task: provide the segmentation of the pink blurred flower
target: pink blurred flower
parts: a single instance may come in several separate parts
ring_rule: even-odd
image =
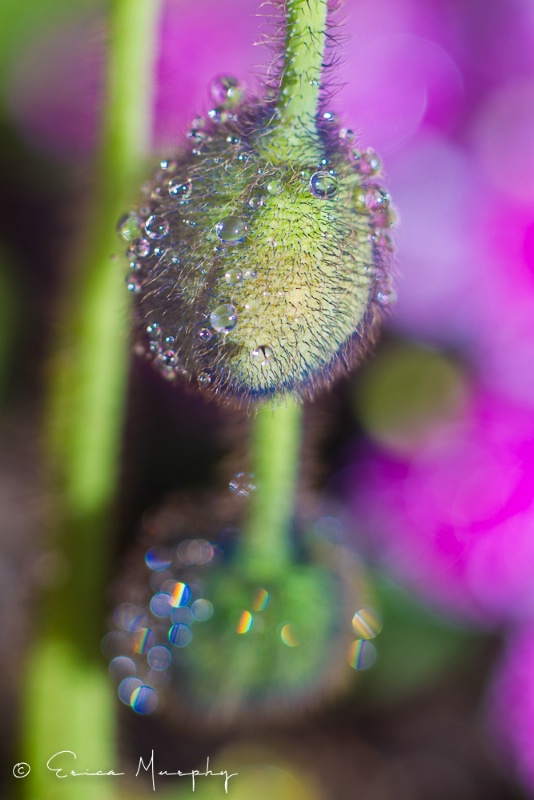
[[[354,515],[357,544],[384,568],[443,611],[486,624],[494,624],[531,618],[534,614],[534,413],[479,390],[470,410],[461,422],[436,428],[423,444],[402,459],[368,443],[358,451],[348,479],[348,489]]]

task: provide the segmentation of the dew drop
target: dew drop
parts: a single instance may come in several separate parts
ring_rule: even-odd
[[[156,322],[153,322],[147,326],[146,330],[149,335],[159,337],[161,334],[161,329],[160,325]]]
[[[226,142],[233,145],[237,145],[240,144],[240,140],[241,141],[239,137],[234,135],[230,135],[226,137]]]
[[[397,294],[392,288],[391,290],[385,291],[382,290],[377,293],[377,300],[379,304],[385,307],[395,304],[397,298]]]
[[[177,167],[178,166],[176,161],[174,160],[168,159],[164,159],[160,162],[160,166],[161,170],[170,172],[174,171]]]
[[[381,166],[379,158],[373,150],[369,148],[365,151],[356,150],[353,152],[354,160],[354,169],[360,174],[367,177],[368,176],[374,175],[379,172]]]
[[[127,254],[141,258],[147,257],[150,253],[151,249],[151,245],[149,240],[140,237],[134,240],[130,246]]]
[[[156,692],[153,688],[143,685],[134,690],[130,699],[130,705],[133,711],[143,715],[151,713],[156,709],[158,701]]]
[[[201,388],[206,388],[210,386],[212,379],[208,372],[200,372],[197,377],[197,382]]]
[[[211,331],[207,328],[202,328],[198,333],[199,338],[204,342],[208,342],[212,337],[213,336],[212,331]]]
[[[128,291],[134,294],[139,294],[141,291],[142,285],[140,277],[134,275],[126,279],[126,284]]]
[[[237,285],[243,281],[243,275],[242,271],[236,268],[232,268],[225,273],[225,279],[226,283],[233,286]]]
[[[268,193],[275,196],[280,195],[283,191],[283,185],[281,181],[277,180],[273,180],[268,183],[266,187]]]
[[[348,143],[353,143],[356,137],[355,133],[352,129],[346,128],[342,128],[339,132],[339,138],[344,141]]]
[[[244,278],[247,279],[252,279],[257,277],[257,271],[253,268],[247,268],[244,273]]]
[[[216,104],[227,108],[234,107],[240,103],[244,95],[244,86],[238,79],[232,76],[224,76],[219,76],[212,80],[209,87],[210,94],[213,100]]]
[[[245,310],[249,313],[254,314],[258,313],[260,306],[259,301],[255,300],[256,299],[252,299],[248,301],[247,301],[244,306]]]
[[[192,127],[187,133],[187,137],[197,142],[201,142],[206,140],[207,136],[206,132],[196,127]]]
[[[354,614],[352,621],[352,625],[355,633],[359,639],[367,640],[375,638],[382,631],[383,623],[379,613],[371,608],[366,607],[361,609]]]
[[[172,659],[172,655],[169,648],[163,645],[157,645],[150,650],[147,656],[148,663],[151,668],[157,671],[163,671],[169,667]]]
[[[117,226],[117,233],[126,241],[133,241],[141,236],[141,230],[142,220],[136,213],[129,213],[120,220]]]
[[[152,239],[158,240],[167,236],[169,231],[169,223],[165,217],[156,215],[151,215],[145,223],[145,230],[147,235]]]
[[[236,244],[240,243],[245,239],[247,232],[247,226],[243,218],[234,215],[230,215],[219,221],[216,225],[216,234],[221,241],[226,244]]]
[[[252,209],[256,209],[262,207],[264,204],[265,200],[264,196],[260,194],[256,194],[251,197],[248,202],[248,206]]]
[[[322,120],[328,123],[333,125],[338,123],[339,121],[338,116],[334,113],[330,111],[325,111],[321,116]]]
[[[161,360],[164,366],[168,366],[172,367],[177,365],[178,359],[177,354],[173,349],[169,349],[164,351],[161,356]]]
[[[357,670],[364,670],[369,668],[375,663],[377,655],[375,646],[372,642],[365,640],[358,640],[353,642],[348,651],[348,659],[350,666]]]
[[[186,623],[177,623],[171,627],[168,633],[168,639],[171,644],[176,647],[185,647],[189,645],[193,636],[191,628]]]
[[[168,185],[168,191],[170,196],[185,202],[190,196],[192,188],[192,184],[191,180],[184,181],[179,178],[173,178]]]
[[[366,196],[366,205],[371,210],[381,210],[389,207],[390,199],[389,194],[382,187],[375,187],[368,192]]]
[[[142,264],[135,260],[133,260],[129,262],[129,268],[134,271],[139,270],[142,268]]]
[[[256,491],[256,486],[254,482],[254,475],[244,472],[239,472],[229,481],[229,488],[235,496],[243,497],[247,497],[255,491]]]
[[[212,328],[219,333],[227,333],[235,328],[237,321],[237,313],[235,307],[231,304],[221,304],[214,309],[209,316],[209,320]]]
[[[273,353],[272,349],[266,345],[262,345],[252,350],[252,356],[253,360],[261,366],[266,366],[272,357]]]
[[[336,193],[338,189],[338,181],[336,177],[329,172],[322,170],[313,174],[310,180],[310,190],[317,198],[327,199],[333,197]]]

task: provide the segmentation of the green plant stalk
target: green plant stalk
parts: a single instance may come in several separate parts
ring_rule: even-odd
[[[284,65],[276,116],[273,120],[272,130],[265,136],[265,153],[275,164],[291,159],[292,154],[300,150],[311,162],[319,160],[322,156],[316,125],[316,117],[320,95],[327,26],[328,0],[286,0],[286,24]]]
[[[33,766],[30,776],[18,786],[30,800],[109,798],[116,788],[111,779],[93,778],[59,780],[45,765],[52,754],[65,749],[76,752],[78,761],[61,764],[68,770],[104,770],[114,768],[114,703],[99,651],[102,628],[103,599],[111,546],[113,508],[121,446],[127,377],[129,312],[124,270],[116,252],[120,247],[114,228],[130,202],[149,151],[152,130],[153,68],[160,4],[157,0],[114,0],[111,5],[107,108],[95,195],[79,252],[80,265],[65,294],[50,373],[45,456],[51,477],[52,505],[50,547],[56,567],[48,579],[49,587],[42,603],[29,656],[29,668],[25,686],[21,756]]]
[[[251,500],[241,548],[242,562],[251,573],[267,576],[278,574],[292,562],[292,552],[290,535],[294,511],[300,447],[302,410],[300,405],[289,399],[284,406],[261,405],[254,419],[251,442],[253,470],[257,489]],[[327,0],[288,0],[286,8],[286,26],[284,66],[277,109],[279,113],[264,141],[264,151],[274,162],[285,159],[289,161],[303,153],[312,162],[320,157],[319,141],[316,137],[316,119],[326,38]]]
[[[268,405],[261,405],[254,419],[251,441],[251,458],[257,490],[252,496],[241,548],[241,559],[248,573],[266,578],[278,575],[292,563],[291,528],[294,512],[294,502],[300,451],[302,406],[289,399],[286,404],[275,407]]]

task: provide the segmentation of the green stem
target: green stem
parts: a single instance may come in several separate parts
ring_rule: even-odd
[[[301,407],[289,399],[286,405],[277,407],[260,406],[253,424],[252,445],[252,466],[258,491],[252,496],[241,548],[241,561],[251,573],[267,576],[278,574],[291,563],[292,555],[290,536],[295,504],[295,491],[298,469],[300,440]],[[322,156],[316,121],[326,35],[328,0],[286,0],[286,28],[284,68],[277,105],[278,112],[262,143],[263,155],[276,163],[304,157],[317,161]]]
[[[122,437],[128,361],[128,303],[121,260],[112,257],[120,248],[114,227],[133,197],[142,167],[150,148],[153,92],[153,66],[160,6],[158,0],[113,0],[110,15],[110,43],[107,109],[96,190],[80,249],[80,263],[60,311],[59,334],[50,376],[46,451],[54,496],[54,516],[50,546],[57,568],[49,580],[50,589],[44,599],[29,662],[29,671],[24,693],[23,756],[33,767],[20,789],[31,799],[60,800],[73,797],[73,787],[45,768],[48,757],[65,748],[78,754],[77,763],[62,763],[66,769],[103,770],[115,767],[113,704],[109,685],[99,653],[105,587],[113,527],[112,518]],[[109,780],[81,778],[75,788],[76,800],[110,797],[116,786]]]
[[[250,573],[270,577],[273,573],[278,575],[292,562],[291,529],[293,519],[301,437],[301,423],[302,407],[289,399],[286,404],[275,408],[265,405],[260,407],[254,420],[251,444],[253,468],[257,490],[252,496],[241,548],[241,561]]]
[[[316,123],[316,117],[319,100],[326,36],[328,0],[286,0],[286,30],[284,64],[277,106],[278,116],[273,120],[271,132],[265,138],[265,152],[274,163],[290,159],[293,154],[304,152],[307,158],[319,160],[322,155]]]

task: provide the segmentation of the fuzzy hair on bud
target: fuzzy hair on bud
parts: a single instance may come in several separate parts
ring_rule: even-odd
[[[303,68],[298,50],[303,20],[300,1],[286,3],[285,61],[273,91],[271,78],[262,98],[247,99],[239,81],[227,75],[216,78],[210,89],[216,104],[206,117],[194,120],[187,135],[172,157],[163,160],[145,188],[141,207],[129,214],[119,223],[119,233],[128,243],[129,272],[128,287],[136,296],[137,350],[145,352],[166,378],[193,380],[209,394],[244,405],[261,399],[308,398],[357,361],[372,339],[383,308],[392,301],[390,267],[392,244],[388,232],[393,220],[389,197],[382,184],[379,158],[371,151],[358,151],[352,131],[342,127],[321,96],[322,63],[326,28],[322,29],[323,44],[314,37],[318,56]],[[319,26],[321,2],[314,0]],[[305,111],[316,96],[314,112]]]

